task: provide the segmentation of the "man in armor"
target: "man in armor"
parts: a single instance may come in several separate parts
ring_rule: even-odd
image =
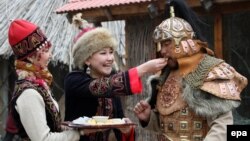
[[[153,39],[157,46],[157,51],[168,60],[168,64],[166,68],[161,71],[160,75],[156,75],[149,77],[148,82],[149,91],[151,96],[147,100],[142,100],[136,104],[134,111],[139,120],[142,127],[159,133],[158,138],[159,140],[184,141],[226,141],[226,131],[227,125],[233,124],[232,110],[240,105],[240,94],[247,84],[247,79],[236,71],[234,68],[221,59],[215,58],[213,51],[209,49],[207,43],[201,40],[201,38],[197,37],[197,29],[193,30],[194,26],[182,18],[175,17],[173,7],[170,5],[171,17],[165,20],[156,27],[153,35]],[[174,0],[177,4],[184,2],[181,0]]]

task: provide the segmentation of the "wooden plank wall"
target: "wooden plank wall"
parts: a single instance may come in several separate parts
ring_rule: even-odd
[[[152,34],[154,29],[157,22],[156,20],[151,19],[148,17],[138,17],[136,18],[131,18],[127,20],[126,21],[125,32],[126,30],[126,44],[127,60],[128,68],[131,68],[143,63],[144,62],[150,59],[155,58],[156,58],[156,53],[155,55],[156,49],[152,40]],[[138,102],[142,99],[144,99],[148,96],[146,82],[147,76],[142,78],[144,91],[139,95],[135,95],[131,96],[123,97],[123,103],[125,111],[126,116],[130,118],[139,125],[138,121],[138,119],[134,116],[133,109],[137,102]],[[138,126],[136,130],[136,141],[151,141],[156,140],[155,134],[154,133],[141,128],[142,127]]]

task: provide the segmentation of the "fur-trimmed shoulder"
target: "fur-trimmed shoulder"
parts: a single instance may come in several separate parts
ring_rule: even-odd
[[[235,108],[236,108],[240,105],[240,101],[220,98],[202,90],[198,89],[193,89],[189,84],[184,81],[183,82],[183,95],[182,93],[183,98],[187,103],[190,108],[197,114],[201,116],[208,117],[215,117],[228,112]]]
[[[157,85],[158,85],[160,80],[160,76],[158,75],[153,75],[149,76],[146,82],[147,90],[148,94],[148,98],[147,96],[146,101],[150,104],[153,109],[156,102],[156,97],[158,92]]]

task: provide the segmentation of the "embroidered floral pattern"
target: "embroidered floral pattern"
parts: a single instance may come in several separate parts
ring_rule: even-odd
[[[123,94],[124,92],[125,87],[124,84],[124,79],[122,75],[122,73],[118,73],[108,78],[102,77],[104,78],[97,79],[91,82],[89,86],[90,91],[95,95],[102,95],[110,91],[112,91],[112,93],[119,94]]]
[[[16,84],[14,91],[14,96],[12,97],[11,104],[11,108],[14,112],[15,115],[18,115],[16,116],[14,116],[18,126],[19,130],[19,132],[24,132],[24,134],[26,134],[25,131],[22,126],[19,116],[14,107],[15,104],[17,99],[22,93],[25,90],[30,88],[33,89],[37,90],[39,93],[43,98],[45,104],[46,112],[47,123],[51,130],[51,131],[56,132],[62,131],[61,130],[61,118],[60,114],[55,105],[48,90],[38,84],[31,82],[27,80],[19,80],[21,81],[17,81]],[[27,134],[26,137],[28,137]]]
[[[23,91],[30,88],[33,89],[37,90],[39,93],[43,98],[45,104],[46,112],[47,123],[50,128],[52,132],[57,132],[61,131],[61,118],[60,114],[55,105],[51,96],[50,91],[49,85],[51,84],[53,78],[50,72],[46,69],[42,69],[30,63],[24,62],[25,61],[16,60],[15,63],[16,70],[18,77],[18,81],[16,81],[15,89],[14,90],[14,94],[11,101],[11,108],[14,113],[15,120],[17,123],[20,134],[25,135],[21,137],[23,138],[27,138],[28,137],[23,127],[18,114],[14,107],[16,105],[16,101]]]
[[[49,69],[42,69],[30,63],[24,62],[25,61],[16,60],[15,63],[16,71],[18,76],[18,80],[26,79],[27,80],[34,82],[43,86],[44,87],[48,86],[46,85],[51,85],[53,78],[51,74],[48,70]],[[47,84],[44,83],[46,82]]]
[[[175,101],[177,97],[180,92],[180,88],[177,83],[177,80],[173,77],[169,79],[167,79],[167,80],[162,87],[162,89],[160,91],[160,100],[163,107],[168,107],[172,105]]]
[[[97,108],[97,114],[95,115],[109,116],[111,119],[113,116],[113,110],[112,99],[110,98],[98,98],[98,104],[99,104]]]

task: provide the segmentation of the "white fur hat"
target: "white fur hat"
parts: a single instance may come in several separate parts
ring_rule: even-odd
[[[97,27],[99,28],[95,28],[88,30],[80,36],[76,42],[73,47],[73,59],[74,67],[76,67],[82,69],[84,65],[84,62],[94,53],[104,48],[109,47],[113,48],[114,50],[115,51],[117,47],[117,42],[111,33],[108,29],[101,27]]]

